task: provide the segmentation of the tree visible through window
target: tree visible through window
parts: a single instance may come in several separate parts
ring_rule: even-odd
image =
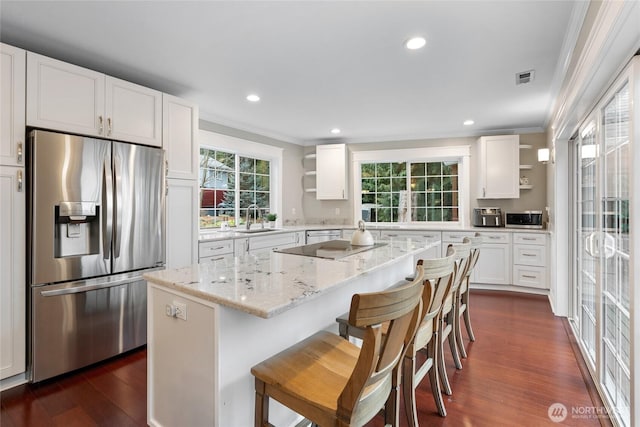
[[[362,218],[369,222],[455,222],[459,220],[458,162],[387,162],[361,163],[361,196]]]
[[[218,227],[222,221],[226,221],[232,226],[244,224],[248,207],[254,204],[258,206],[262,214],[268,211],[270,207],[270,161],[246,157],[233,153],[212,149],[200,148],[200,228],[207,228]],[[252,218],[255,212],[251,209]]]

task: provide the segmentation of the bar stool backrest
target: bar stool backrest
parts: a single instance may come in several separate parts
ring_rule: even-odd
[[[419,263],[424,266],[425,287],[423,299],[423,305],[427,307],[423,309],[424,314],[416,335],[409,351],[417,350],[425,346],[431,338],[435,330],[433,326],[434,318],[437,316],[441,309],[443,301],[450,289],[456,272],[455,255],[455,250],[452,248],[447,250],[447,256],[443,258],[429,259],[420,260]]]
[[[348,323],[363,330],[363,341],[358,360],[351,376],[338,401],[338,418],[351,420],[351,425],[362,425],[378,413],[383,406],[391,390],[393,375],[406,349],[406,345],[412,341],[422,315],[422,303],[424,272],[422,265],[417,265],[415,279],[406,285],[377,293],[355,294],[352,299]],[[382,336],[382,325],[388,321],[385,337]]]

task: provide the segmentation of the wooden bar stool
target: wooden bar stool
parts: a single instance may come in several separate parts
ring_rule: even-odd
[[[426,259],[417,261],[424,269],[423,316],[413,341],[409,344],[402,367],[402,383],[406,415],[410,426],[418,426],[415,390],[428,372],[433,396],[440,415],[446,417],[446,411],[440,389],[440,385],[437,367],[437,334],[441,311],[442,303],[451,286],[455,272],[455,255],[453,249],[448,249],[447,257],[438,259]],[[342,336],[347,339],[351,337],[362,338],[362,330],[350,325],[346,320],[346,316],[342,315],[336,319]],[[420,352],[426,354],[426,359],[419,366],[417,356]]]
[[[457,311],[458,291],[462,282],[466,279],[470,258],[470,251],[471,245],[466,237],[461,244],[449,244],[448,251],[453,249],[455,256],[455,273],[454,278],[447,294],[445,295],[441,310],[438,334],[438,370],[443,391],[446,395],[451,395],[452,391],[446,370],[444,354],[444,342],[448,341],[456,369],[462,369],[462,365],[458,351],[457,346],[454,326],[456,325],[455,318]]]
[[[374,293],[355,294],[352,299],[348,323],[363,330],[363,340],[361,348],[327,331],[321,331],[253,367],[251,371],[255,378],[255,427],[268,427],[269,398],[273,398],[319,426],[361,426],[370,420],[385,406],[385,423],[397,425],[397,420],[389,419],[397,414],[398,394],[392,387],[398,383],[400,373],[399,364],[415,332],[422,314],[423,268],[418,266],[416,279],[401,287]],[[383,337],[381,324],[388,322],[387,334]]]
[[[477,263],[479,257],[483,239],[479,233],[476,233],[474,237],[468,238],[471,245],[471,252],[468,271],[465,278],[461,284],[459,291],[459,295],[456,306],[455,326],[454,326],[458,350],[462,358],[466,358],[467,355],[462,334],[460,317],[464,315],[464,320],[466,328],[470,341],[475,341],[475,336],[472,329],[469,311],[469,284],[471,274]]]
[[[424,314],[415,336],[407,350],[402,368],[402,384],[405,408],[409,427],[418,427],[415,390],[428,373],[433,397],[440,416],[446,416],[446,410],[440,389],[437,361],[438,354],[438,326],[440,322],[441,309],[443,301],[451,286],[455,275],[455,251],[449,247],[445,258],[423,260],[425,282],[423,300]],[[426,358],[417,358],[418,353],[426,354]]]

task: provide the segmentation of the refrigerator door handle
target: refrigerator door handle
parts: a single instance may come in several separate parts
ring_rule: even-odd
[[[122,229],[122,183],[121,164],[121,160],[117,155],[114,159],[115,183],[115,196],[114,202],[116,214],[115,219],[114,251],[114,258],[119,258],[120,254],[120,249],[122,237],[121,235]]]
[[[103,193],[102,198],[103,212],[102,225],[103,247],[103,259],[108,260],[110,257],[110,251],[112,239],[113,226],[112,222],[113,216],[113,208],[112,204],[113,196],[113,182],[112,175],[108,160],[105,160],[103,167]]]

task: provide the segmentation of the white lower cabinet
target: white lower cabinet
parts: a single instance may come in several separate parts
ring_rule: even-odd
[[[167,268],[178,268],[197,263],[198,259],[198,211],[199,191],[198,180],[167,179],[168,190],[166,201],[166,262]]]
[[[304,240],[304,232],[292,232],[290,233],[282,233],[260,236],[252,237],[248,239],[247,250],[250,254],[257,251],[267,249],[274,250],[297,246],[303,244]]]
[[[0,380],[25,372],[26,315],[25,248],[25,235],[26,201],[24,187],[24,168],[0,166],[0,193],[1,197],[0,212]]]
[[[547,273],[546,264],[547,266],[546,235],[542,234],[528,233],[514,233],[513,238],[513,285],[520,286],[543,289],[548,289]]]
[[[484,238],[480,252],[480,256],[472,274],[471,281],[473,283],[497,285],[512,285],[511,250],[511,233],[505,232],[481,232],[480,235]]]

